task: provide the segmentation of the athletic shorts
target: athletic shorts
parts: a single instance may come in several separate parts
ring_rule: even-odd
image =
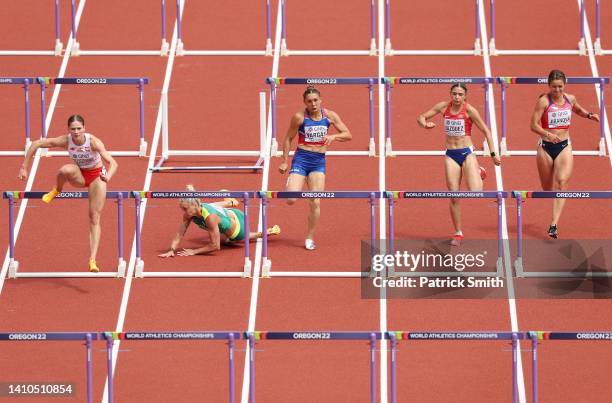
[[[106,174],[106,170],[104,166],[101,166],[96,168],[90,169],[86,169],[80,168],[80,170],[85,180],[85,182],[84,186],[87,187],[97,178],[101,176],[101,174]]]
[[[297,174],[303,176],[308,176],[312,172],[321,172],[325,174],[326,169],[325,158],[325,154],[316,152],[309,151],[298,148],[295,153],[292,162],[290,174]]]
[[[453,159],[460,167],[462,166],[466,158],[471,154],[472,154],[472,148],[470,147],[465,147],[467,148],[453,149],[447,149],[446,154],[449,158]]]
[[[540,141],[540,145],[545,151],[552,159],[554,161],[561,152],[570,144],[569,139],[556,143],[549,142],[542,140]]]
[[[228,238],[232,241],[239,241],[244,239],[245,235],[244,215],[242,210],[238,209],[230,208],[227,210],[230,215],[233,215],[237,223],[237,227],[230,237]]]

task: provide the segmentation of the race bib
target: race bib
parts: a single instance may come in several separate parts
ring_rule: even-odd
[[[305,142],[310,143],[314,143],[323,142],[324,138],[327,133],[327,126],[307,126],[304,128],[305,134]]]
[[[445,118],[444,122],[446,134],[449,136],[465,136],[465,119],[449,119]]]
[[[571,110],[565,109],[562,110],[548,111],[548,124],[549,128],[565,127],[570,126],[571,120]]]

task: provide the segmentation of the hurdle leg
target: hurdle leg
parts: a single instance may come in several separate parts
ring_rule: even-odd
[[[169,50],[169,45],[166,38],[166,5],[165,0],[161,0],[161,45],[160,56],[168,56]]]
[[[25,114],[25,147],[24,151],[26,154],[31,144],[30,116],[30,97],[29,95],[30,83],[28,79],[26,79],[24,84],[24,88]]]
[[[481,29],[479,17],[480,0],[476,0],[475,3],[475,32],[474,51],[474,55],[479,56],[483,53],[482,52],[480,40]]]
[[[14,195],[9,193],[8,197],[9,209],[8,207],[9,229],[9,263],[8,278],[16,278],[19,264],[14,258],[14,246],[15,242],[14,237]]]
[[[143,157],[146,156],[147,147],[148,147],[147,143],[144,137],[144,130],[145,132],[144,121],[144,79],[140,78],[138,87],[139,93],[139,134],[140,140],[139,157]]]
[[[182,1],[181,0],[177,0],[176,3],[176,11],[177,31],[177,35],[178,39],[177,40],[176,55],[179,56],[183,56],[184,54],[184,45],[182,40],[182,36],[181,11],[181,5]]]
[[[244,229],[245,243],[244,241],[245,253],[243,271],[243,277],[251,277],[252,265],[250,257],[250,227],[248,213],[248,193],[244,193],[243,200],[244,222]],[[264,234],[266,232],[266,228],[264,226],[263,230]]]
[[[373,87],[374,81],[373,79],[369,79],[368,89],[369,93],[369,156],[372,157],[376,156],[376,146],[374,138],[374,92]]]
[[[532,340],[532,403],[538,403],[538,365],[537,361],[538,357],[537,358],[538,338],[536,332],[529,332]]]
[[[254,349],[255,347],[254,336],[252,332],[249,332],[248,336],[249,356],[249,403],[255,403],[255,353]]]
[[[498,54],[497,51],[495,44],[495,2],[494,0],[490,0],[490,32],[489,49],[489,53],[491,56],[495,56]]]
[[[376,394],[377,396],[377,388],[376,377],[377,373],[376,368],[376,335],[373,333],[371,333],[370,338],[370,402],[375,403],[377,402]]]
[[[385,36],[386,38],[385,43],[385,47],[384,52],[385,56],[393,56],[393,51],[391,43],[390,34],[390,20],[391,16],[390,9],[390,0],[385,0]]]
[[[136,235],[135,239],[136,245],[136,258],[135,277],[143,277],[144,262],[141,258],[141,234],[140,211],[141,199],[140,194],[136,193],[135,197],[136,225]]]
[[[585,11],[584,0],[580,0],[580,39],[578,43],[579,56],[580,55],[584,56],[587,55],[585,38],[584,31],[585,17],[586,19]]]
[[[79,56],[80,51],[80,47],[79,43],[77,39],[76,26],[76,11],[75,0],[71,0],[71,17],[72,37],[73,41],[71,51],[71,56]]]
[[[601,26],[600,21],[600,0],[596,0],[596,37],[595,41],[593,45],[595,53],[595,54],[600,56],[603,55],[603,51],[601,46],[600,33]]]
[[[271,17],[270,0],[266,0],[266,37],[265,56],[272,56],[273,54],[273,49],[271,39]]]
[[[518,192],[516,196],[517,198],[517,257],[514,263],[515,268],[515,272],[518,277],[523,277],[523,264],[522,257],[523,253],[522,246],[522,195]]]
[[[60,30],[60,9],[59,0],[55,0],[55,42],[54,55],[57,56],[61,56],[63,48],[63,45],[60,38],[61,35]]]
[[[599,87],[599,91],[600,117],[600,131],[599,152],[599,156],[606,156],[605,135],[605,121],[606,117],[605,100],[605,93],[604,89],[605,81],[604,79],[600,79]]]
[[[87,402],[92,403],[93,384],[92,365],[92,336],[89,332],[86,336],[86,344],[85,342],[86,350],[86,363],[87,385]]]
[[[390,376],[391,398],[391,403],[397,403],[396,371],[397,349],[397,338],[394,333],[390,332],[391,345]]]
[[[497,211],[498,243],[498,256],[496,266],[497,276],[502,278],[503,274],[503,252],[502,229],[502,224],[503,202],[503,197],[500,191],[497,198]]]
[[[114,402],[113,395],[114,395],[113,390],[113,367],[112,363],[113,349],[113,339],[112,334],[108,333],[106,342],[107,344],[106,348],[107,352],[107,379],[108,385],[107,383],[108,402]]]
[[[375,22],[375,0],[371,0],[370,10],[371,16],[370,26],[371,30],[370,52],[370,56],[376,56],[377,46],[376,47]]]
[[[118,219],[118,260],[117,277],[125,278],[126,266],[126,262],[124,258],[123,241],[123,197],[122,193],[119,193],[117,201]]]
[[[228,337],[228,354],[229,376],[229,403],[235,403],[235,380],[234,357],[234,349],[235,337],[233,333],[230,333]]]
[[[270,277],[270,271],[272,263],[268,256],[268,246],[267,223],[267,195],[263,191],[261,197],[262,215],[263,238],[262,241],[262,272],[261,277]]]
[[[281,56],[288,56],[288,51],[286,41],[286,7],[285,0],[281,0],[281,44],[280,48]]]
[[[391,138],[391,85],[388,81],[385,85],[386,93],[386,135],[385,152],[385,156],[390,156],[390,157],[394,156],[393,154]]]
[[[506,83],[502,78],[501,85],[501,128],[502,134],[500,144],[500,156],[508,156],[507,144],[506,139],[507,135],[506,130],[507,132],[506,113]]]
[[[517,334],[513,332],[512,337],[512,403],[518,403],[518,376],[517,372],[518,352],[518,345]]]

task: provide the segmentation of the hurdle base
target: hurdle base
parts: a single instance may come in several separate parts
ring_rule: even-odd
[[[376,40],[373,38],[371,39],[370,48],[370,56],[376,56],[377,54]]]
[[[137,259],[135,267],[135,277],[139,278],[143,278],[144,277],[143,273],[144,269],[144,262],[142,259],[138,258]]]
[[[389,157],[393,157],[395,156],[393,152],[391,138],[387,138],[386,140],[385,147],[385,156]]]
[[[252,263],[250,259],[246,257],[245,258],[244,263],[242,276],[243,278],[247,278],[251,277],[252,265]]]
[[[163,41],[162,42],[160,52],[160,56],[168,56],[169,52],[169,45],[165,38],[161,40]]]
[[[63,49],[63,45],[61,41],[58,39],[56,39],[54,51],[54,55],[57,56],[61,56],[62,54]]]
[[[387,56],[393,56],[394,54],[390,38],[387,38],[385,41],[384,55]]]
[[[273,56],[273,48],[272,43],[270,38],[269,37],[266,41],[265,52],[265,56]]]
[[[371,157],[375,157],[376,155],[376,145],[373,139],[370,139],[368,154]]]
[[[588,55],[587,54],[586,46],[584,37],[578,43],[578,47],[579,55],[584,56]]]
[[[482,55],[482,51],[481,47],[480,40],[479,38],[476,38],[474,44],[474,55],[476,56],[480,56]]]
[[[74,40],[72,44],[71,50],[70,53],[71,56],[79,56],[80,54],[80,45],[78,41]]]
[[[604,54],[602,49],[601,44],[600,38],[597,38],[594,43],[593,46],[595,55],[600,56],[601,56]]]
[[[29,139],[26,139],[26,141],[24,149],[24,155],[25,155],[30,147],[32,143],[33,142]]]
[[[599,156],[606,156],[605,138],[600,138],[599,147]]]
[[[492,56],[497,56],[498,54],[495,44],[495,40],[493,37],[489,42],[489,54]]]
[[[139,150],[139,157],[146,157],[147,155],[148,144],[145,140],[141,140]]]
[[[526,277],[523,269],[523,265],[522,258],[520,257],[516,259],[514,263],[515,273],[518,278],[522,278]]]
[[[498,258],[496,263],[497,277],[503,277],[503,260],[501,256]]]
[[[176,53],[175,51],[176,56],[184,56],[184,45],[181,39],[178,39],[178,40],[176,48]]]
[[[117,273],[117,277],[119,278],[123,278],[125,277],[126,269],[126,262],[123,258],[119,258],[118,262]]]
[[[281,42],[281,56],[288,56],[288,51],[286,43],[286,39],[282,39]]]
[[[261,277],[264,278],[270,278],[270,272],[272,264],[271,260],[264,256],[262,264],[262,268]]]
[[[19,266],[19,262],[15,260],[11,259],[10,263],[9,261],[8,274],[8,278],[15,278],[17,277],[17,273]]]
[[[483,155],[490,155],[490,151],[491,152],[488,145],[488,143],[485,139],[485,141],[483,141]]]
[[[503,156],[509,156],[508,150],[507,147],[506,139],[504,136],[500,142],[500,155]]]
[[[271,156],[274,157],[280,156],[279,154],[278,147],[278,143],[276,139],[272,139],[271,148]]]

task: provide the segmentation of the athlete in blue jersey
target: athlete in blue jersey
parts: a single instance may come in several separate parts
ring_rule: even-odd
[[[337,113],[330,110],[322,108],[320,93],[314,86],[308,86],[303,95],[305,110],[297,112],[292,118],[283,143],[283,159],[279,167],[280,174],[284,174],[288,169],[288,158],[293,139],[298,135],[298,144],[292,162],[286,187],[286,191],[300,191],[306,182],[311,191],[324,191],[326,166],[325,161],[325,154],[328,146],[335,141],[343,142],[351,140],[352,135]],[[320,216],[320,199],[310,199],[310,211],[308,219],[308,229],[305,241],[305,248],[309,250],[315,250],[315,244],[313,239],[316,226]],[[329,134],[330,125],[338,133]],[[296,199],[286,199],[290,205],[295,203]]]
[[[188,256],[213,252],[221,249],[221,242],[228,243],[245,240],[245,230],[244,215],[241,209],[232,208],[238,205],[237,199],[225,199],[221,202],[205,203],[198,199],[189,198],[180,200],[180,207],[183,212],[182,222],[171,244],[169,251],[159,255],[159,257]],[[208,232],[211,241],[198,248],[193,249],[187,248],[176,251],[189,226],[192,222],[202,229]],[[280,227],[276,225],[267,230],[268,235],[280,235]],[[261,238],[263,234],[259,232],[250,232],[248,240]],[[193,191],[193,188],[188,186],[188,190]]]

